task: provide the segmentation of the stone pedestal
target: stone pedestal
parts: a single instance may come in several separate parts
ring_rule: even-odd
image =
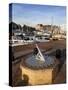
[[[22,69],[22,77],[25,78],[23,77],[25,74],[28,78],[28,81],[27,82],[32,85],[36,85],[49,84],[53,83],[53,81],[55,78],[57,74],[58,70],[58,66],[57,65],[52,67],[45,68],[41,69],[42,68],[38,69],[35,69],[29,68],[25,66],[20,65],[21,71]]]

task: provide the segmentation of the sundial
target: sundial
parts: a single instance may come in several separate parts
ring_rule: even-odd
[[[47,55],[42,53],[40,49],[37,44],[35,44],[36,48],[35,47],[33,55],[29,55],[27,59],[25,61],[26,65],[29,66],[33,67],[34,68],[41,68],[50,66],[54,64],[54,57],[52,56]]]
[[[56,64],[55,66],[55,57],[51,55],[51,51],[50,53],[45,52],[44,54],[36,43],[35,45],[35,49],[34,47],[33,53],[30,54],[25,57],[25,60],[23,60],[20,66],[20,67],[22,71],[22,78],[24,74],[28,76],[29,78],[29,83],[32,85],[44,84],[48,84],[52,83],[54,79],[57,74],[58,68]]]

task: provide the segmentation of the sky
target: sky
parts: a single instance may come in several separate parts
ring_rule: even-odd
[[[64,6],[54,6],[50,5],[52,6],[48,5],[41,5],[27,4],[12,4],[12,11],[10,8],[10,10],[9,14],[10,12],[9,16],[11,19],[11,11],[12,13],[12,21],[13,21],[19,24],[24,25],[24,24],[33,26],[37,24],[44,24],[44,25],[48,24],[61,25],[65,25],[66,23],[66,7]]]

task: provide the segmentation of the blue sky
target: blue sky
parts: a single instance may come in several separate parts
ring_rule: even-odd
[[[55,25],[59,25],[66,24],[66,7],[64,6],[56,6],[42,5],[27,4],[12,4],[12,20],[17,23],[23,25],[24,24],[31,25],[35,26],[34,25],[42,23],[40,24],[49,24],[53,23]]]

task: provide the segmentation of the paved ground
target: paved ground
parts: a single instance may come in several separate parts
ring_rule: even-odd
[[[38,43],[39,48],[43,51],[44,51],[48,48],[49,49],[50,48],[54,49],[61,48],[59,49],[65,48],[66,45],[65,40],[60,40],[62,41],[53,41],[45,43]],[[12,47],[14,48],[13,52],[14,50],[14,57],[16,58],[24,55],[32,52],[35,46],[34,44],[32,45],[27,45],[25,46],[21,45],[23,46]]]
[[[65,61],[62,67],[55,80],[54,79],[54,84],[57,84],[66,83],[66,64]]]

